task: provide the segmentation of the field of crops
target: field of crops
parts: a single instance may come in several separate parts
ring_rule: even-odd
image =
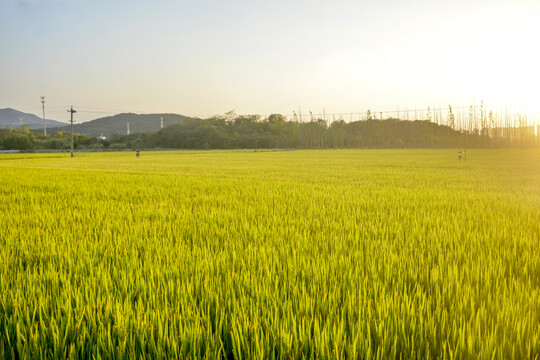
[[[316,150],[312,151],[256,152],[213,151],[191,152],[143,152],[139,159],[132,153],[82,153],[71,159],[68,154],[0,154],[0,358],[178,358],[227,358],[250,359],[283,358],[459,358],[532,359],[540,357],[540,150],[469,150],[468,162],[458,162],[455,150]]]

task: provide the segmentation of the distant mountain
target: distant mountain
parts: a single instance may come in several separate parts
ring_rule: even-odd
[[[11,125],[15,128],[19,128],[23,125],[28,125],[30,129],[43,129],[43,119],[33,114],[25,113],[14,109],[8,108],[0,109],[0,128],[4,128],[9,125]],[[65,123],[53,120],[47,119],[46,122],[46,128],[54,128],[67,125]]]
[[[145,114],[124,113],[97,119],[79,124],[75,123],[73,129],[75,133],[79,133],[91,136],[98,136],[102,134],[106,137],[116,133],[127,134],[127,125],[129,122],[130,133],[132,134],[140,132],[157,131],[161,128],[161,118],[163,118],[163,125],[168,126],[174,123],[181,122],[187,117],[176,114]],[[57,128],[54,131],[70,131],[70,125]]]

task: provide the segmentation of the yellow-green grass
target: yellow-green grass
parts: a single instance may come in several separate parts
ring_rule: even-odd
[[[538,358],[540,353],[540,150],[469,150],[468,162],[458,162],[455,150],[323,150],[317,151],[251,152],[216,151],[196,152],[143,152],[139,159],[132,153],[81,153],[70,159],[69,154],[32,154],[0,155],[0,358],[233,358],[254,359],[279,358]]]

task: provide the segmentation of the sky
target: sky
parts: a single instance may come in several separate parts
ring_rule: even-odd
[[[390,111],[441,106],[468,106],[484,100],[487,104],[506,104],[540,110],[540,47],[537,39],[540,34],[540,0],[468,0],[440,1],[434,0],[324,1],[316,0],[228,1],[206,0],[0,0],[0,108],[8,107],[42,116],[40,96],[46,96],[46,118],[69,121],[69,105],[77,109],[76,120],[81,122],[122,112],[149,113],[174,113],[202,117],[234,111],[239,114],[304,113],[324,114]]]

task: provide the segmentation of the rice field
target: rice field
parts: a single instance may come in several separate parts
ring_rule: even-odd
[[[119,358],[352,359],[425,358],[540,359],[540,150],[469,150],[467,162],[458,162],[456,150],[324,150],[252,152],[217,151],[142,152],[140,159],[133,153],[81,153],[70,159],[69,154],[0,154],[0,358]]]

